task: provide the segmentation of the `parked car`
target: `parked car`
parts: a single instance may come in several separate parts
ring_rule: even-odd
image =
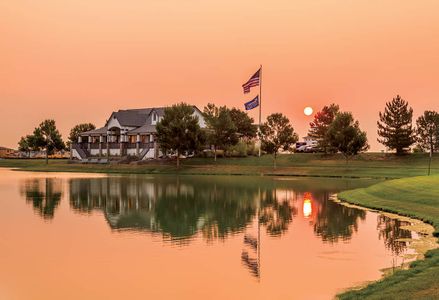
[[[319,150],[317,146],[318,145],[307,145],[304,150],[304,152],[309,153],[314,153],[319,152]]]
[[[303,145],[300,145],[302,146],[296,147],[295,153],[296,152],[305,152],[305,151],[308,146],[307,144]]]

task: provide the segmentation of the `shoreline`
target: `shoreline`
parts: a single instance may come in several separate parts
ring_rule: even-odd
[[[369,285],[380,281],[391,276],[398,270],[408,270],[412,262],[424,260],[427,252],[439,248],[439,238],[434,236],[435,228],[434,226],[417,218],[403,215],[382,210],[359,205],[351,203],[348,201],[338,198],[338,194],[334,194],[329,199],[341,205],[348,207],[376,213],[380,214],[389,218],[409,223],[409,225],[403,225],[399,228],[414,232],[419,235],[419,239],[404,239],[404,241],[409,242],[408,249],[414,250],[414,254],[406,254],[402,257],[407,259],[408,261],[404,262],[399,266],[380,269],[381,276],[378,280],[366,281],[354,286],[346,288],[340,290],[337,294],[341,294],[352,291],[357,291],[367,287]]]
[[[115,163],[103,164],[89,164],[73,163],[66,159],[53,159],[47,165],[43,159],[0,159],[0,167],[6,167],[20,170],[50,172],[63,172],[102,173],[111,174],[115,173],[124,174],[155,174],[198,175],[220,175],[241,176],[245,175],[262,176],[334,178],[349,179],[393,179],[423,175],[427,174],[428,159],[426,155],[413,154],[399,157],[393,155],[378,153],[366,153],[360,155],[346,164],[345,160],[339,155],[307,154],[296,153],[279,155],[277,159],[277,167],[273,168],[273,159],[271,155],[264,155],[260,157],[223,157],[214,162],[212,158],[196,157],[182,160],[180,168],[176,167],[175,162],[171,160],[153,160],[140,163],[122,164]],[[439,175],[439,160],[432,160],[431,173]]]

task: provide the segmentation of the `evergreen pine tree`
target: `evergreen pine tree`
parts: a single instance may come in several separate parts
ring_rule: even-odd
[[[377,122],[378,128],[378,136],[379,134],[378,142],[386,146],[387,148],[396,150],[396,154],[400,155],[408,151],[410,146],[415,142],[414,130],[412,124],[413,109],[408,106],[408,102],[404,100],[398,95],[391,101],[386,103],[384,113],[379,112],[380,121]]]

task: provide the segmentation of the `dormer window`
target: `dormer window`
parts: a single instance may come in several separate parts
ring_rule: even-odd
[[[156,123],[157,121],[157,114],[155,113],[153,113],[152,118],[153,123]]]

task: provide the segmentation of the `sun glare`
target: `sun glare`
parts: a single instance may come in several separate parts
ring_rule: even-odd
[[[304,112],[304,113],[306,116],[310,116],[313,112],[313,109],[310,107],[305,107]]]

